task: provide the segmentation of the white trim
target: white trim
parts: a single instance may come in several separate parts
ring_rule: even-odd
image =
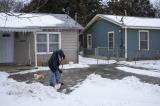
[[[30,66],[32,61],[31,56],[31,41],[30,41],[31,39],[31,35],[29,33],[28,40],[28,52],[29,60],[29,64]]]
[[[109,33],[108,31],[108,49],[110,49],[109,46],[109,34],[113,33],[113,48],[112,49],[116,48],[115,47],[115,35],[114,31],[110,31]]]
[[[88,49],[92,49],[92,34],[87,34],[87,47]],[[89,37],[91,37],[91,45],[89,47]]]
[[[34,32],[34,49],[35,61],[35,67],[37,67],[37,42],[36,44],[37,41],[37,37],[36,39],[37,35],[36,37],[36,32]]]
[[[128,50],[128,47],[127,46],[129,45],[127,44],[128,42],[127,38],[128,40],[127,33],[127,28],[125,28],[125,58],[128,58],[128,52],[127,54]]]
[[[63,48],[60,46],[62,46],[61,43],[62,41],[61,32],[59,32],[59,49]]]
[[[54,52],[49,52],[49,34],[58,34],[58,41],[59,39],[58,43],[59,47],[58,49],[61,49],[61,32],[36,32],[36,36],[37,38],[37,34],[46,34],[47,38],[47,51],[45,52],[38,52],[36,48],[36,53],[39,54],[52,54]],[[37,45],[37,40],[36,43]]]
[[[139,40],[138,38],[139,46],[139,50],[149,50],[149,30],[139,30]],[[147,41],[148,45],[147,43],[148,48],[146,49],[140,49],[140,32],[147,32],[147,39],[148,37]]]
[[[49,45],[48,47],[49,43],[49,34],[46,33],[46,38],[47,36],[46,40],[47,38],[47,49],[46,53],[50,52],[49,51]],[[39,51],[38,53],[40,53]]]

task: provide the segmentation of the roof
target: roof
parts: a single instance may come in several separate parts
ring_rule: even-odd
[[[86,29],[90,26],[97,20],[100,18],[101,18],[117,25],[123,27],[121,28],[126,28],[141,29],[160,29],[160,18],[155,18],[139,17],[123,16],[109,15],[99,14],[97,15],[89,22],[85,28]]]
[[[48,28],[65,29],[83,29],[83,27],[75,21],[72,18],[65,14],[45,14],[29,13],[14,13],[14,15],[8,15],[4,13],[0,13],[0,27],[1,31],[3,29],[33,29],[44,28]]]

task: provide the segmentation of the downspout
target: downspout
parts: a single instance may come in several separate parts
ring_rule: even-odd
[[[125,57],[127,60],[128,56],[128,51],[127,42],[128,44],[127,39],[127,28],[125,28]]]

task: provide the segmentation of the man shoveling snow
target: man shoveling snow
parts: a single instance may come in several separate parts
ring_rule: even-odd
[[[63,51],[62,50],[58,50],[54,52],[53,53],[48,62],[48,65],[50,69],[50,72],[49,85],[55,87],[55,89],[59,89],[61,85],[60,80],[60,73],[62,72],[59,68],[59,67],[62,62],[62,60],[66,59],[65,58],[65,55]]]

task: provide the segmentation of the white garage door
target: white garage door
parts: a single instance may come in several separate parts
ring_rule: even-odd
[[[14,51],[13,53],[14,47],[14,39],[13,34],[7,33],[1,33],[0,36],[0,63],[12,63],[13,61],[13,55]]]

